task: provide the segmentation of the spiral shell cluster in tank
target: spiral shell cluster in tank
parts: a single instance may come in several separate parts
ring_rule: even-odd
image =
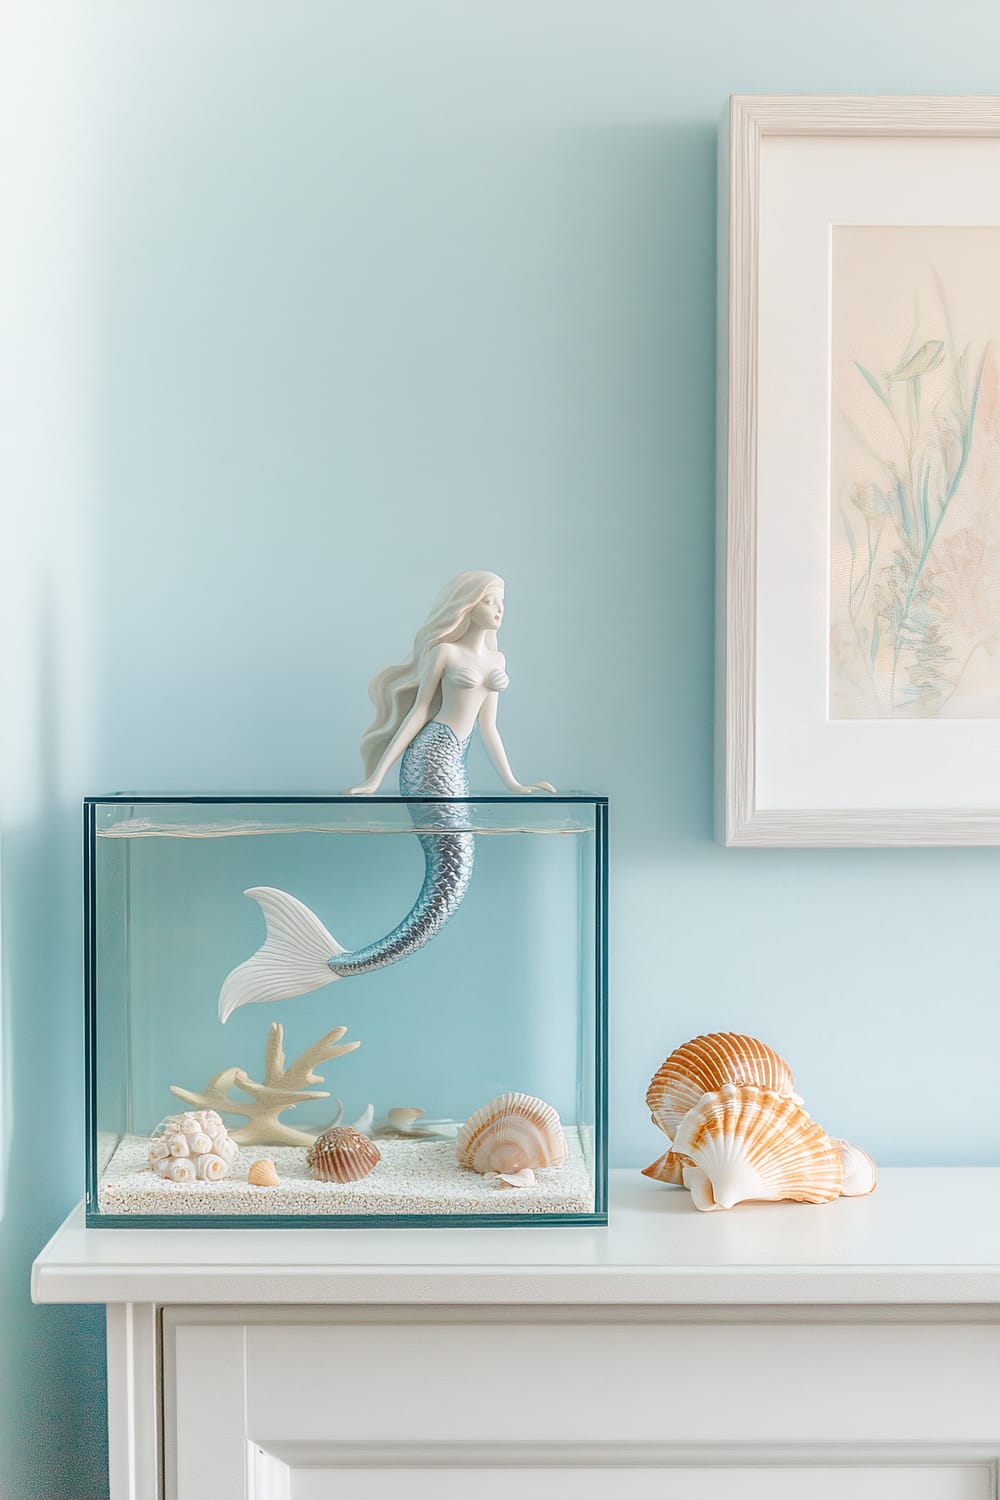
[[[653,1121],[669,1137],[671,1148],[643,1171],[651,1179],[689,1188],[695,1208],[706,1211],[728,1208],[740,1202],[788,1200],[823,1204],[841,1196],[861,1196],[874,1190],[877,1178],[876,1166],[867,1153],[845,1141],[829,1137],[808,1115],[793,1088],[792,1072],[775,1051],[753,1037],[728,1033],[699,1036],[675,1050],[653,1077],[646,1096]]]
[[[306,1152],[306,1163],[315,1178],[328,1182],[345,1183],[360,1180],[368,1176],[378,1164],[382,1155],[372,1140],[353,1127],[339,1125],[326,1130]]]
[[[220,1116],[216,1111],[208,1109],[180,1113],[166,1118],[151,1138],[148,1150],[148,1166],[159,1176],[173,1182],[217,1182],[228,1175],[239,1154],[238,1146],[232,1141]]]
[[[567,1155],[567,1144],[558,1114],[554,1108],[540,1099],[520,1093],[512,1092],[500,1096],[473,1113],[459,1130],[456,1143],[457,1158],[461,1165],[483,1175],[495,1173],[511,1186],[530,1186],[534,1170],[563,1164]]]

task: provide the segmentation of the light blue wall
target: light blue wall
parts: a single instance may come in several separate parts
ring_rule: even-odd
[[[997,1161],[998,861],[994,852],[725,852],[711,842],[715,126],[729,92],[986,92],[997,85],[1000,13],[994,5],[782,0],[491,0],[72,3],[20,0],[3,46],[8,175],[0,296],[7,327],[2,396],[6,516],[2,552],[4,768],[0,1191],[0,1493],[15,1500],[76,1500],[104,1495],[100,1311],[29,1307],[28,1262],[81,1191],[82,1133],[78,797],[95,788],[340,787],[352,776],[369,672],[399,651],[438,582],[462,566],[498,569],[510,583],[504,641],[514,681],[502,718],[518,773],[609,792],[613,800],[613,1159],[641,1163],[660,1149],[640,1103],[649,1074],[674,1044],[703,1028],[757,1031],[787,1054],[814,1115],[891,1163]]]

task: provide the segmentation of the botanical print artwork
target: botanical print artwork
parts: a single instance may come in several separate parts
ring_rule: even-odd
[[[1000,718],[1000,373],[996,340],[1000,340],[1000,227],[870,227],[836,226],[832,233],[832,370],[829,714],[832,719]]]

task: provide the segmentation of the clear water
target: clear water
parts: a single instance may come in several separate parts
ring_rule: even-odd
[[[405,1170],[415,1178],[411,1208],[404,1183],[393,1182],[386,1215],[540,1219],[552,1213],[591,1221],[603,1212],[603,954],[604,806],[599,799],[478,799],[463,806],[477,839],[474,874],[463,902],[444,929],[421,950],[382,970],[344,979],[294,999],[242,1007],[222,1026],[216,1008],[223,978],[264,941],[261,910],[242,892],[259,884],[282,888],[307,903],[346,949],[358,948],[388,933],[410,909],[422,884],[425,861],[413,825],[422,826],[420,805],[394,798],[299,801],[147,801],[122,798],[89,804],[91,1222],[147,1222],[248,1214],[248,1203],[203,1189],[197,1203],[148,1201],[148,1178],[130,1177],[112,1194],[102,1190],[166,1114],[189,1107],[171,1094],[171,1084],[199,1093],[212,1076],[235,1065],[260,1082],[271,1023],[280,1022],[289,1061],[336,1026],[361,1046],[316,1068],[330,1097],[299,1103],[280,1118],[294,1128],[318,1130],[331,1122],[339,1099],[347,1122],[371,1107],[381,1122],[395,1106],[422,1108],[428,1118],[459,1123],[496,1096],[513,1090],[543,1099],[557,1109],[587,1179],[567,1196],[492,1189],[487,1208],[468,1199],[474,1174],[463,1173],[455,1201],[443,1204],[420,1183],[420,1149],[412,1142]],[[327,1193],[319,1204],[253,1194],[255,1221],[331,1213],[336,1221],[381,1213],[378,1169],[365,1186],[365,1203]],[[263,1146],[243,1149],[242,1165],[269,1152]],[[234,1112],[223,1116],[234,1130],[247,1122]],[[439,1141],[433,1171],[443,1170]]]

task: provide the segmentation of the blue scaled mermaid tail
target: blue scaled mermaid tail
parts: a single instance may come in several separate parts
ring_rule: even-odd
[[[470,881],[474,862],[474,836],[468,828],[467,803],[414,802],[408,807],[425,857],[425,876],[417,899],[407,916],[385,937],[358,950],[346,951],[307,906],[284,891],[267,887],[250,888],[244,893],[257,901],[265,918],[266,937],[261,949],[227,976],[219,996],[219,1013],[222,1023],[242,1005],[296,997],[340,978],[365,973],[390,965],[419,950],[439,932],[461,903]],[[461,741],[449,726],[434,719],[421,729],[402,756],[399,778],[401,795],[416,798],[467,798],[470,794],[466,764],[470,735]]]

